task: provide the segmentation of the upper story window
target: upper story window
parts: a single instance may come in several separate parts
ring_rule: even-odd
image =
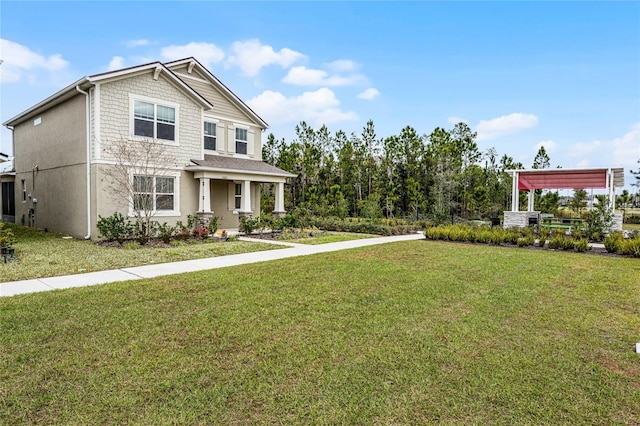
[[[159,104],[138,100],[134,100],[134,124],[133,135],[138,136],[173,141],[175,141],[176,115],[176,108]]]
[[[241,128],[236,128],[235,130],[236,148],[235,152],[239,154],[247,154],[248,138],[248,130]]]
[[[216,150],[216,136],[217,128],[216,123],[204,121],[204,150]]]

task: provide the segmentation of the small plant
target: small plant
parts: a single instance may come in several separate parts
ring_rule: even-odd
[[[623,236],[621,232],[614,232],[605,238],[603,242],[606,250],[609,253],[620,253],[622,249],[622,245],[624,240]]]
[[[133,241],[127,241],[123,246],[124,249],[127,250],[136,250],[141,247],[140,246],[137,242]]]
[[[573,241],[573,247],[576,252],[585,252],[590,249],[590,248],[588,244],[588,240],[585,238],[581,238]]]
[[[239,227],[239,231],[244,233],[248,235],[251,234],[258,228],[259,222],[257,219],[252,219],[247,216],[242,216],[240,219]]]
[[[532,235],[528,235],[523,237],[519,237],[517,240],[517,245],[518,247],[522,247],[533,246],[535,242],[535,237]]]
[[[640,258],[640,237],[636,236],[635,238],[624,240],[622,241],[620,253],[624,255],[628,255],[633,257]]]
[[[200,227],[200,228],[193,229],[192,234],[195,238],[202,240],[205,240],[209,235],[209,231],[208,229],[204,227]]]
[[[211,235],[215,234],[218,229],[219,225],[219,219],[221,219],[217,216],[212,216],[214,217],[211,217],[208,223],[206,228]]]
[[[158,234],[160,238],[165,244],[169,244],[174,235],[176,229],[177,228],[169,225],[166,222],[161,225],[158,226]]]
[[[16,239],[14,234],[12,230],[10,229],[3,229],[4,225],[0,222],[0,247],[6,248],[10,248],[16,243]]]

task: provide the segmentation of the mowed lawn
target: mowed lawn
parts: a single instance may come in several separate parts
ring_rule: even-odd
[[[632,348],[640,339],[640,260],[626,258],[425,241],[412,241],[142,281],[0,298],[0,424],[448,424],[640,424],[640,356]]]

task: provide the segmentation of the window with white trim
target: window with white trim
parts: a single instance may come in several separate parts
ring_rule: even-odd
[[[237,210],[241,209],[242,195],[242,184],[236,183],[235,186],[235,201],[234,208]]]
[[[27,198],[27,189],[26,182],[23,178],[21,181],[22,193],[22,201],[25,202],[26,202]]]
[[[216,150],[216,139],[217,127],[216,123],[212,122],[204,121],[204,149],[207,150],[212,150],[212,151]]]
[[[235,152],[239,154],[247,154],[248,138],[248,130],[241,128],[236,128],[235,130],[236,148]]]
[[[134,100],[134,127],[133,132],[135,136],[147,137],[157,139],[175,141],[176,111],[174,107],[138,100]]]
[[[158,177],[139,175],[133,175],[133,186],[134,190],[133,199],[133,204],[134,210],[151,211],[173,211],[175,206],[175,177]]]

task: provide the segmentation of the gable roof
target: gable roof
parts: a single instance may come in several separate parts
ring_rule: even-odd
[[[239,108],[246,114],[261,125],[262,129],[266,129],[270,126],[254,111],[205,67],[193,57],[192,57],[182,59],[164,63],[168,68],[173,68],[187,64],[188,64],[191,71],[195,67],[198,72],[206,77],[215,87],[221,91],[224,96]]]
[[[92,75],[84,77],[35,105],[3,123],[4,126],[14,126],[34,117],[51,108],[65,101],[78,94],[80,90],[86,90],[97,83],[115,79],[126,78],[136,74],[146,73],[152,71],[155,73],[154,78],[161,73],[175,86],[189,96],[197,103],[206,109],[212,109],[213,105],[207,100],[193,89],[162,63],[157,61],[150,63]]]

